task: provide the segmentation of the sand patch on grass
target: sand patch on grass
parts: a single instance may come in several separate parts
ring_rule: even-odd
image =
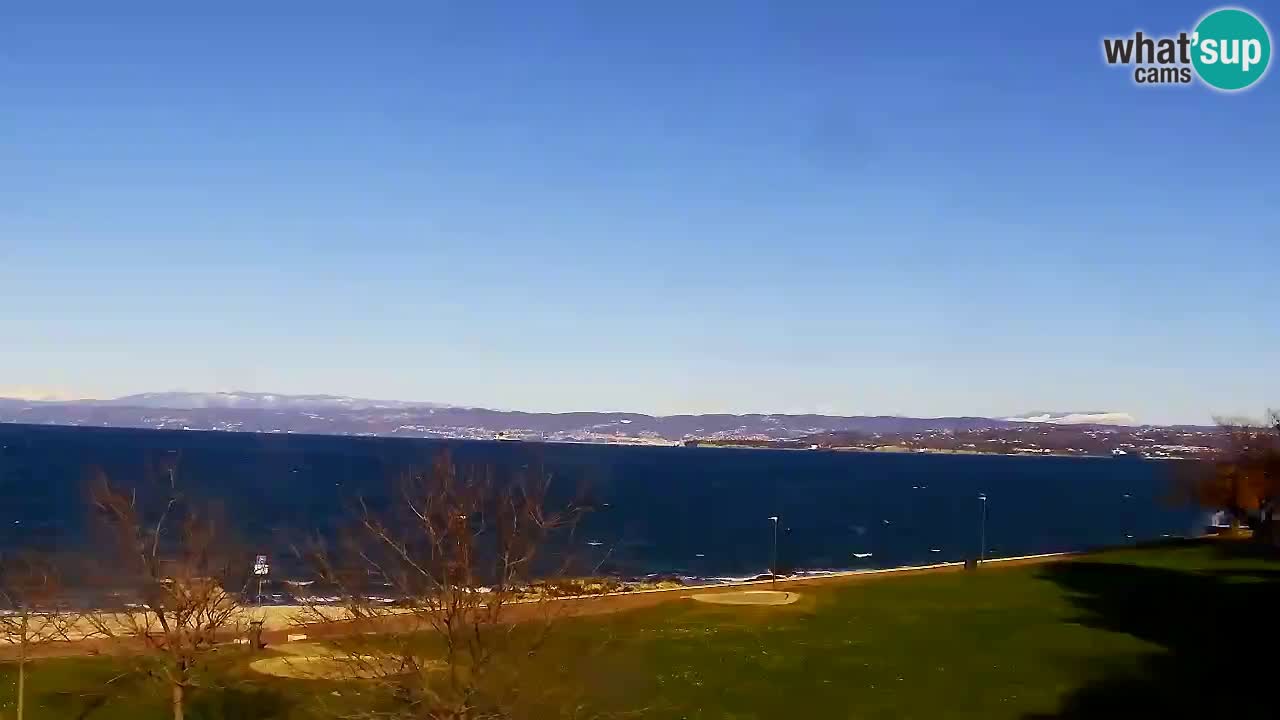
[[[691,596],[694,601],[714,604],[764,606],[788,605],[796,602],[801,598],[800,593],[768,590],[751,590],[747,591],[699,594]]]
[[[349,655],[307,643],[294,643],[280,647],[287,655],[259,659],[249,664],[250,669],[259,673],[285,678],[335,681],[383,678],[403,673],[404,667],[394,658],[379,658],[367,655]]]

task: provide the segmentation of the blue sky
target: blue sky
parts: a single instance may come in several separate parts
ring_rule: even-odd
[[[643,3],[212,3],[193,11],[183,3],[18,3],[0,27],[0,394],[102,396],[166,389],[320,392],[538,410],[619,409],[659,413],[728,411],[1002,415],[1034,410],[1122,410],[1150,422],[1207,421],[1212,414],[1257,413],[1280,401],[1280,76],[1231,96],[1196,87],[1136,88],[1127,70],[1102,63],[1101,37],[1189,30],[1212,3],[1093,1],[1066,3],[647,2]],[[1277,30],[1280,2],[1246,4]]]

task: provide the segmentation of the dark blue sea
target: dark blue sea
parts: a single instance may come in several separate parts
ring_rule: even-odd
[[[396,472],[426,463],[446,445],[457,463],[485,465],[506,470],[541,462],[564,497],[585,493],[597,509],[586,517],[578,534],[587,554],[597,553],[604,569],[621,575],[674,574],[703,578],[748,576],[768,569],[773,541],[772,516],[779,516],[778,565],[792,571],[891,567],[960,560],[978,555],[982,530],[982,494],[987,495],[986,541],[988,557],[1024,555],[1123,544],[1196,533],[1204,513],[1174,501],[1177,463],[1131,459],[931,455],[466,441],[0,425],[0,548],[30,543],[70,547],[88,542],[85,479],[93,467],[126,484],[166,458],[177,459],[179,480],[187,489],[221,500],[243,536],[263,554],[283,554],[285,538],[332,531],[358,497],[384,496]]]

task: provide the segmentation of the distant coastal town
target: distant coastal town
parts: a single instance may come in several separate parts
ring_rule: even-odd
[[[1212,456],[1222,445],[1222,434],[1212,429],[1176,429],[1156,427],[1122,428],[1083,428],[1049,426],[1033,428],[1005,428],[955,432],[951,431],[922,432],[909,434],[816,436],[796,441],[785,441],[739,438],[720,438],[685,441],[686,446],[792,449],[812,451],[1085,457],[1106,457],[1122,459],[1198,459]]]

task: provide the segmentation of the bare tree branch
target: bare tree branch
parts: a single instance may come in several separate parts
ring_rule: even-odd
[[[318,585],[332,590],[305,601],[299,621],[313,633],[325,625],[334,631],[324,658],[310,658],[345,668],[346,675],[373,681],[393,700],[393,708],[361,716],[400,720],[504,718],[521,699],[512,671],[542,648],[559,611],[547,580],[563,576],[569,565],[571,533],[583,510],[574,502],[554,512],[547,509],[550,478],[533,462],[519,476],[498,483],[491,468],[461,468],[443,451],[426,470],[409,471],[398,477],[389,508],[375,508],[363,498],[356,505],[354,523],[333,546],[318,537],[294,552],[313,570]],[[337,607],[318,598],[338,597]]]
[[[207,682],[201,666],[217,643],[244,632],[245,619],[240,600],[250,563],[234,544],[214,508],[197,503],[180,493],[172,467],[164,481],[128,490],[113,486],[105,475],[97,472],[90,490],[90,505],[106,536],[104,565],[114,572],[103,580],[108,602],[88,615],[89,622],[101,636],[139,645],[151,674],[168,686],[174,720],[183,719],[189,691]]]
[[[68,602],[57,563],[49,555],[35,552],[22,552],[0,557],[0,645],[8,645],[16,653],[17,675],[17,693],[16,720],[24,720],[25,704],[26,666],[34,651],[47,644],[70,641],[78,629],[79,615]]]

